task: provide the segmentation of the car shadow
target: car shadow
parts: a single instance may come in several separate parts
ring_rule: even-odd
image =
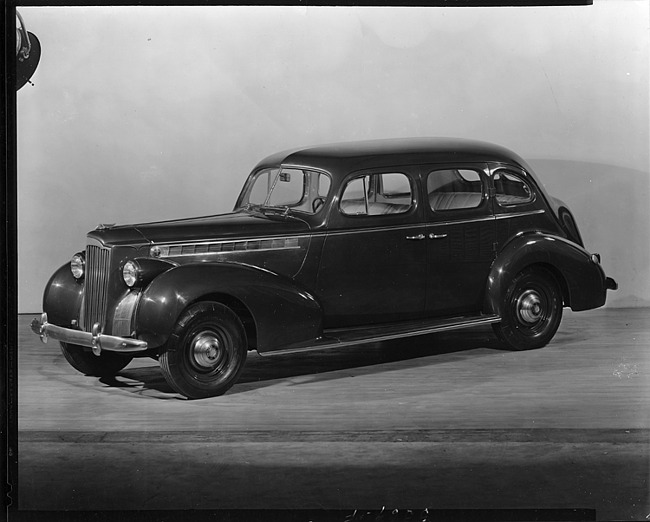
[[[354,370],[354,375],[367,375],[395,370],[397,366],[403,368],[405,362],[413,366],[433,365],[449,361],[449,355],[457,354],[463,357],[473,358],[485,355],[485,349],[501,352],[502,348],[491,329],[482,327],[469,330],[441,333],[318,351],[272,356],[261,356],[255,352],[250,352],[246,364],[238,381],[226,394],[233,395],[263,388],[282,380],[307,377],[293,382],[291,386],[299,386],[304,384],[349,377],[347,370]],[[184,399],[167,384],[158,365],[139,367],[127,367],[115,377],[101,379],[102,384],[112,388],[121,388],[142,395],[164,399],[171,398]],[[480,352],[468,353],[483,348]]]
[[[120,388],[135,394],[151,398],[166,399],[185,399],[184,397],[173,390],[166,381],[162,373],[158,364],[150,366],[130,368],[128,367],[121,371],[115,376],[103,377],[98,381],[110,389]]]

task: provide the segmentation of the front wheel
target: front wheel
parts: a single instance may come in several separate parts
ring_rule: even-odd
[[[232,310],[222,304],[214,302],[201,302],[191,306],[181,315],[161,353],[159,360],[163,374],[168,384],[177,392],[189,398],[195,399],[221,395],[227,391],[236,381],[243,368],[247,354],[247,342],[246,333],[240,320]]]
[[[540,348],[548,344],[555,334],[561,322],[563,302],[560,289],[554,276],[547,270],[540,268],[524,270],[514,278],[507,291],[502,306],[502,322],[492,325],[498,338],[510,349],[521,350]]]
[[[89,376],[102,377],[112,377],[129,364],[133,357],[129,355],[107,351],[102,351],[99,356],[94,355],[90,348],[62,342],[60,342],[61,351],[70,365],[80,372]]]

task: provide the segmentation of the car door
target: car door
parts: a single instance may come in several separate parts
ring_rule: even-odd
[[[342,185],[337,201],[332,207],[328,222],[329,229],[323,247],[318,278],[318,295],[324,310],[326,327],[362,325],[391,322],[420,317],[424,312],[425,299],[426,259],[425,225],[422,221],[418,199],[420,194],[415,174],[407,169],[391,169],[359,172],[348,177]]]
[[[427,259],[426,310],[429,315],[451,315],[480,312],[489,270],[495,255],[495,242],[496,226],[488,189],[488,170],[485,164],[455,164],[440,166],[430,166],[422,170],[423,184],[426,194],[425,215],[428,222],[426,229]]]

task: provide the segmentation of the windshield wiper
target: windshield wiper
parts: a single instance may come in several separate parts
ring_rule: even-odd
[[[249,203],[247,203],[243,208],[244,211],[247,212],[260,212],[260,206],[255,204]]]
[[[259,210],[263,212],[267,210],[273,211],[275,214],[275,212],[279,212],[284,216],[289,216],[291,211],[290,207],[286,205],[279,206],[271,205],[263,205],[259,207]]]
[[[277,214],[279,213],[283,216],[288,216],[292,213],[292,209],[286,205],[270,205],[247,203],[246,205],[240,208],[245,212],[262,214],[266,215],[266,212]]]

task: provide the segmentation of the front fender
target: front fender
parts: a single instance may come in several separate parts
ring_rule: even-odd
[[[546,266],[558,279],[564,294],[565,304],[575,311],[597,308],[605,304],[607,287],[605,274],[600,265],[592,260],[590,253],[575,243],[561,237],[540,233],[525,234],[515,238],[504,247],[493,262],[487,282],[484,309],[486,313],[502,314],[501,308],[504,301],[505,294],[511,281],[520,272],[531,265]]]
[[[155,278],[142,294],[136,315],[135,324],[138,338],[145,340],[152,347],[160,346],[166,342],[181,313],[190,305],[201,300],[213,300],[223,296],[235,299],[243,304],[251,314],[256,328],[257,350],[263,352],[281,348],[285,345],[317,338],[322,334],[322,311],[319,303],[311,293],[300,287],[291,279],[264,269],[244,264],[226,262],[215,264],[199,263],[179,266],[171,269]]]
[[[43,310],[48,316],[48,321],[56,325],[66,327],[74,326],[73,321],[78,322],[83,296],[84,285],[83,280],[79,281],[74,278],[70,270],[70,264],[66,263],[57,270],[52,276],[45,287],[43,299]]]

